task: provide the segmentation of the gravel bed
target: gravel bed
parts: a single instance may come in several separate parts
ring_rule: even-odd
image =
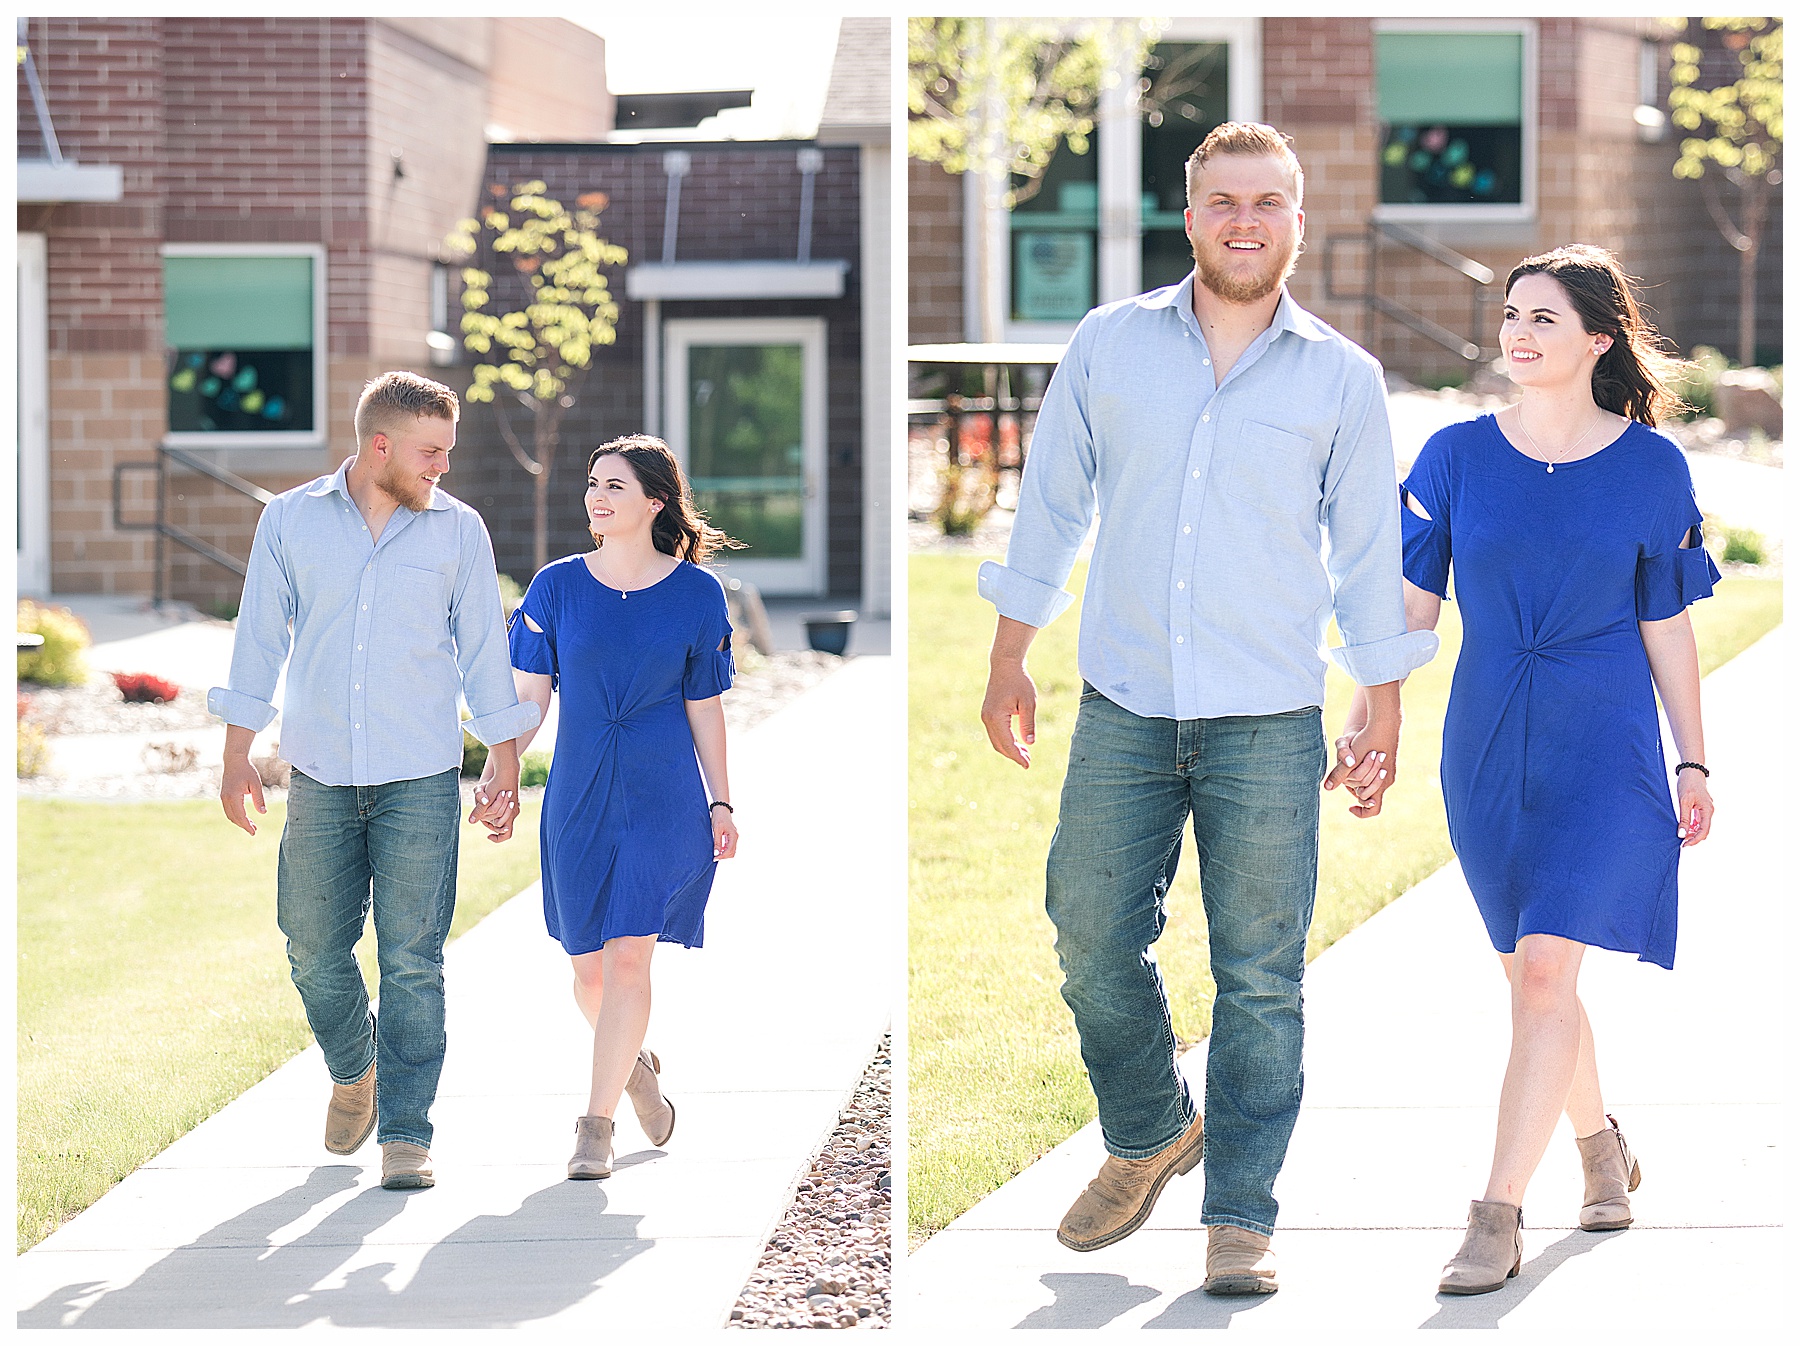
[[[37,725],[50,735],[157,732],[204,728],[216,723],[206,710],[206,689],[183,689],[176,700],[165,703],[127,703],[108,675],[98,673],[89,683],[64,687],[41,686],[30,682],[19,683],[19,692],[31,701],[23,718]]]
[[[52,759],[48,774],[18,780],[20,795],[119,800],[209,799],[217,794],[221,768],[209,750],[184,767],[181,739],[190,731],[211,728],[219,723],[207,713],[205,689],[184,689],[175,701],[162,704],[125,702],[108,676],[100,675],[85,685],[52,688],[23,682],[18,689],[30,702],[22,718],[48,734]],[[732,689],[724,695],[727,730],[738,734],[761,722],[828,676],[845,662],[844,657],[809,651],[778,651],[766,657],[746,650]],[[149,748],[123,751],[104,771],[72,770],[57,760],[56,739],[65,735],[173,734],[169,749],[159,750],[154,739]],[[266,799],[285,798],[285,791],[266,791]]]
[[[891,1273],[889,1164],[891,1132],[891,1036],[884,1036],[860,1083],[814,1163],[798,1184],[796,1197],[779,1222],[729,1318],[731,1327],[758,1328],[890,1327],[891,1323]]]

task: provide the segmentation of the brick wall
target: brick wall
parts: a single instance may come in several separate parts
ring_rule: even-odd
[[[960,342],[966,339],[964,307],[964,242],[963,177],[909,158],[907,165],[908,340],[912,343]]]
[[[29,38],[65,157],[124,169],[124,200],[115,204],[19,205],[18,228],[47,235],[52,587],[63,592],[151,592],[152,534],[112,528],[111,491],[115,464],[149,460],[167,424],[161,250],[162,243],[314,243],[326,248],[328,325],[323,452],[232,451],[227,466],[276,491],[334,467],[355,450],[351,412],[364,381],[387,367],[428,369],[429,283],[444,232],[468,211],[482,178],[495,36],[556,48],[548,62],[521,70],[516,41],[511,72],[495,78],[508,98],[525,88],[548,109],[546,126],[587,130],[605,99],[600,39],[562,20],[315,18],[214,18],[32,19]],[[171,520],[239,557],[248,553],[257,507],[186,478],[170,496]],[[240,582],[226,571],[171,546],[171,593],[207,606],[235,599]],[[23,77],[17,95],[19,153],[39,157],[45,150]],[[128,517],[148,518],[148,477],[131,479]]]
[[[855,594],[861,588],[862,472],[858,151],[831,145],[815,184],[811,257],[850,261],[845,295],[832,301],[664,301],[662,318],[822,316],[827,324],[827,581],[831,595]],[[793,259],[798,243],[798,142],[686,146],[693,163],[682,188],[677,260]],[[632,262],[661,259],[666,188],[661,145],[495,146],[490,152],[489,181],[505,185],[536,178],[565,203],[590,190],[608,194],[599,232],[627,249]],[[589,547],[582,508],[582,468],[591,449],[609,439],[643,430],[644,307],[625,298],[623,274],[615,270],[610,283],[620,311],[614,345],[599,350],[564,426],[549,492],[551,558]],[[461,425],[450,490],[482,511],[490,525],[500,569],[526,583],[533,570],[532,478],[519,467],[501,437],[492,406],[470,406]],[[466,368],[446,372],[460,393],[470,381]],[[522,415],[514,421],[521,438],[528,437],[531,423]]]

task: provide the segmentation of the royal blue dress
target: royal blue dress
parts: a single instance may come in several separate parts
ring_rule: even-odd
[[[715,873],[710,814],[684,702],[718,696],[731,685],[733,670],[726,599],[712,574],[687,562],[655,585],[625,594],[597,581],[580,554],[550,563],[535,576],[509,628],[511,663],[520,670],[550,675],[561,698],[556,744],[541,815],[541,868],[544,909],[549,932],[571,955],[595,951],[612,937],[652,935],[693,948],[702,944],[704,911]]]
[[[1682,451],[1666,436],[1635,422],[1603,450],[1550,471],[1512,446],[1491,415],[1443,429],[1429,439],[1401,487],[1432,516],[1429,522],[1403,507],[1404,574],[1414,585],[1444,597],[1453,561],[1463,636],[1444,725],[1441,778],[1451,839],[1495,949],[1511,953],[1521,935],[1544,933],[1622,952],[1671,969],[1676,943],[1679,842],[1671,779],[1662,749],[1652,677],[1637,622],[1666,619],[1709,593],[1720,574],[1699,542],[1700,515]]]

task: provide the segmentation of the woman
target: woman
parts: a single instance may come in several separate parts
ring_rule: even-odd
[[[1465,1242],[1443,1271],[1440,1292],[1472,1295],[1500,1289],[1522,1260],[1521,1198],[1563,1111],[1577,1135],[1586,1182],[1580,1224],[1591,1231],[1626,1228],[1640,1168],[1602,1102],[1592,1035],[1576,989],[1583,952],[1594,945],[1673,967],[1678,854],[1707,837],[1714,809],[1707,785],[1696,648],[1685,605],[1710,594],[1718,572],[1700,544],[1700,516],[1680,449],[1652,427],[1680,404],[1667,385],[1676,363],[1660,352],[1618,262],[1604,250],[1577,244],[1525,260],[1509,275],[1499,344],[1520,399],[1505,411],[1441,430],[1427,443],[1402,486],[1405,589],[1409,628],[1435,627],[1453,556],[1464,635],[1443,731],[1442,782],[1452,842],[1511,986],[1512,1038],[1488,1188],[1472,1205]],[[1672,808],[1652,686],[1661,697],[1679,755]]]
[[[650,965],[658,939],[698,948],[716,861],[735,856],[738,840],[727,781],[725,728],[720,696],[732,683],[731,631],[722,587],[700,564],[732,541],[697,513],[680,467],[663,441],[639,434],[601,445],[589,459],[585,501],[596,550],[555,561],[538,572],[513,619],[509,640],[518,694],[546,711],[552,690],[561,694],[561,723],[541,819],[541,872],[547,927],[572,958],[576,1003],[594,1031],[590,1096],[567,1172],[571,1179],[602,1179],[611,1173],[615,1109],[624,1091],[651,1143],[662,1146],[673,1131],[676,1110],[660,1093],[658,1057],[642,1047],[651,1007]],[[484,774],[476,804],[485,804],[492,777]],[[510,821],[511,801],[494,801]],[[536,730],[518,742],[523,754]]]

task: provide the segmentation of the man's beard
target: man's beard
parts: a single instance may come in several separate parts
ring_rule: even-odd
[[[1274,292],[1293,272],[1300,244],[1296,238],[1285,257],[1275,257],[1270,249],[1269,266],[1249,276],[1222,271],[1211,265],[1200,243],[1196,242],[1193,249],[1198,281],[1219,298],[1229,303],[1248,304],[1264,299]]]
[[[430,489],[416,478],[404,475],[398,469],[398,465],[391,460],[374,482],[377,488],[401,505],[416,513],[424,511],[429,505]]]

